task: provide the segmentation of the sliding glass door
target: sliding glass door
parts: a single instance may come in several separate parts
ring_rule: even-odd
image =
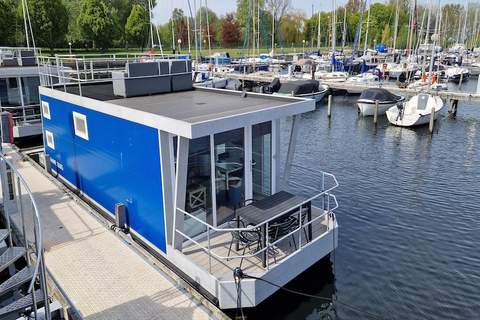
[[[216,199],[216,204],[217,224],[219,225],[233,218],[234,209],[242,205],[245,198],[245,147],[244,128],[242,128],[216,134],[214,136],[214,165],[215,177]]]
[[[252,126],[252,199],[257,200],[261,199],[266,196],[271,195],[272,191],[272,122],[265,122],[260,124]]]

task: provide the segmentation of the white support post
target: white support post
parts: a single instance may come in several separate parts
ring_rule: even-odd
[[[185,210],[186,193],[187,173],[188,168],[189,140],[190,139],[178,136],[177,159],[177,167],[175,189],[174,226],[174,230],[178,230],[183,233],[184,218],[184,214],[177,212],[177,208]],[[175,249],[182,250],[183,238],[179,233],[175,232],[173,234],[173,245]]]
[[[283,180],[283,186],[286,188],[288,185],[288,179],[290,175],[291,167],[294,157],[297,138],[298,132],[298,128],[299,116],[297,115],[293,115],[292,118],[290,137],[285,165]]]

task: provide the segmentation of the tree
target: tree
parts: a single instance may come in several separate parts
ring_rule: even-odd
[[[29,0],[27,1],[34,37],[37,45],[47,47],[53,52],[54,47],[64,45],[65,40],[65,36],[68,30],[68,23],[69,19],[67,10],[61,0]],[[23,9],[20,2],[17,14],[21,20],[23,18]]]
[[[125,25],[125,29],[126,37],[128,42],[142,48],[142,51],[145,44],[148,34],[149,20],[148,15],[144,8],[137,4],[134,4],[130,14]]]
[[[240,40],[241,30],[240,26],[233,13],[228,13],[225,18],[222,25],[222,46],[226,47],[230,47],[238,44]]]
[[[112,34],[114,34],[115,28],[115,22],[113,13],[103,0],[83,0],[82,8],[78,18],[78,22],[82,36],[86,39],[94,42],[94,46],[101,48],[103,50],[109,47],[113,43]]]
[[[16,20],[15,7],[15,0],[0,0],[0,45],[7,46],[14,45],[15,41],[15,23],[12,23]]]

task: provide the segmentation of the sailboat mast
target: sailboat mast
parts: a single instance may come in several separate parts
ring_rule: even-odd
[[[272,55],[273,58],[275,47],[275,10],[273,6],[272,7],[272,28],[271,41],[272,51],[271,49]]]
[[[461,43],[466,45],[466,31],[467,27],[468,13],[469,5],[468,0],[466,0],[465,10],[465,14],[464,23],[462,31]]]
[[[207,32],[208,44],[209,56],[211,56],[211,44],[210,33],[209,18],[208,5],[207,0],[205,0],[205,8],[206,16]]]
[[[398,32],[398,28],[399,12],[399,0],[397,0],[396,3],[396,11],[395,16],[394,31],[393,48],[393,55],[395,56],[396,45]]]
[[[370,21],[370,8],[371,4],[369,4],[367,16],[366,34],[365,35],[364,52],[363,54],[365,55],[367,50],[368,40],[369,25]]]
[[[27,0],[22,0],[22,7],[24,23],[25,33],[25,37],[28,50],[29,48],[30,50],[29,34],[27,24],[26,7],[25,1]]]
[[[431,0],[429,1],[428,14],[426,29],[426,32],[425,37],[424,44],[427,44],[429,40],[430,31],[431,17],[431,13],[433,9]],[[422,29],[423,27],[423,21],[422,23]]]
[[[319,51],[321,47],[321,26],[320,22],[321,18],[321,13],[319,9],[318,16],[318,20],[317,37],[317,47]]]
[[[190,55],[191,53],[191,43],[190,26],[190,17],[188,16],[186,17],[187,27],[187,35],[188,47],[188,51]]]
[[[173,0],[171,3],[172,12],[171,23],[172,40],[172,49],[174,53],[176,49],[175,43],[175,39],[174,24],[174,18],[173,11],[174,13]]]
[[[335,54],[336,46],[336,0],[333,0],[333,5],[332,24],[332,50]]]
[[[346,11],[346,6],[345,4],[344,11],[343,27],[342,42],[342,51],[344,50],[346,41],[346,17],[347,9]]]

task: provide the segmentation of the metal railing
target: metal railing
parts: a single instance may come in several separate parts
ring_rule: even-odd
[[[124,71],[128,74],[126,63],[143,62],[151,62],[175,60],[190,61],[183,55],[174,55],[139,53],[119,53],[117,54],[102,54],[80,55],[58,55],[54,57],[42,56],[37,56],[38,72],[39,73],[41,86],[53,88],[63,86],[66,92],[66,85],[78,85],[79,95],[82,95],[82,84],[104,83],[116,80],[112,72]],[[135,77],[128,75],[128,79],[134,79],[155,78],[165,76],[169,76],[172,74],[166,74],[162,75],[142,76]],[[187,74],[191,74],[191,72],[179,72],[174,75]]]
[[[2,188],[9,186],[9,193],[13,192],[13,197],[17,202],[17,208],[20,214],[22,233],[26,254],[27,263],[30,264],[30,258],[29,253],[30,249],[34,250],[35,256],[33,275],[28,287],[27,293],[32,295],[33,307],[35,318],[37,318],[37,298],[35,294],[34,286],[38,275],[41,289],[44,297],[45,305],[45,319],[50,320],[51,318],[48,293],[46,268],[44,258],[43,235],[42,226],[38,207],[28,184],[18,171],[13,163],[0,153],[1,172],[2,176]],[[30,245],[27,236],[25,217],[25,211],[22,192],[22,187],[25,191],[31,205],[33,221],[33,228],[34,246]],[[11,224],[11,217],[8,208],[5,204],[7,200],[5,196],[7,192],[4,190],[3,195],[4,211],[7,227],[12,233]],[[12,236],[10,233],[10,246],[12,246]]]
[[[225,261],[233,259],[242,259],[255,257],[261,254],[266,254],[266,268],[268,271],[271,267],[270,260],[270,253],[274,247],[284,240],[298,233],[298,248],[288,255],[293,254],[301,250],[308,244],[313,242],[330,230],[336,226],[331,227],[331,219],[335,217],[334,210],[338,208],[338,203],[335,196],[329,192],[339,186],[338,182],[335,176],[329,173],[318,171],[322,178],[321,185],[323,186],[322,191],[317,191],[314,195],[307,198],[301,202],[256,225],[250,225],[246,227],[230,228],[220,226],[216,227],[204,221],[192,214],[180,208],[176,208],[176,213],[190,218],[204,226],[206,230],[200,235],[207,238],[206,245],[200,243],[200,240],[196,237],[189,235],[175,227],[174,234],[178,234],[209,255],[208,272],[212,274],[212,258],[222,263]],[[211,240],[214,233],[228,233],[260,230],[264,229],[266,241],[264,247],[252,253],[237,255],[230,255],[224,256],[213,252]],[[274,221],[278,221],[287,217],[296,215],[295,210],[298,210],[298,227],[291,230],[291,231],[270,243],[269,227]],[[310,226],[317,221],[326,218],[327,220],[326,231],[310,239],[304,239],[308,241],[306,242],[302,239],[302,230]],[[321,200],[322,204],[323,213],[315,217],[308,221],[303,221],[302,216],[307,205],[318,199]],[[332,178],[333,184],[327,188],[325,186],[325,181],[327,177]]]
[[[30,104],[22,106],[21,105],[15,106],[4,106],[0,105],[0,112],[4,112],[4,111],[12,113],[12,119],[14,123],[12,124],[16,125],[37,120],[41,121],[40,106],[37,102],[33,104]]]

